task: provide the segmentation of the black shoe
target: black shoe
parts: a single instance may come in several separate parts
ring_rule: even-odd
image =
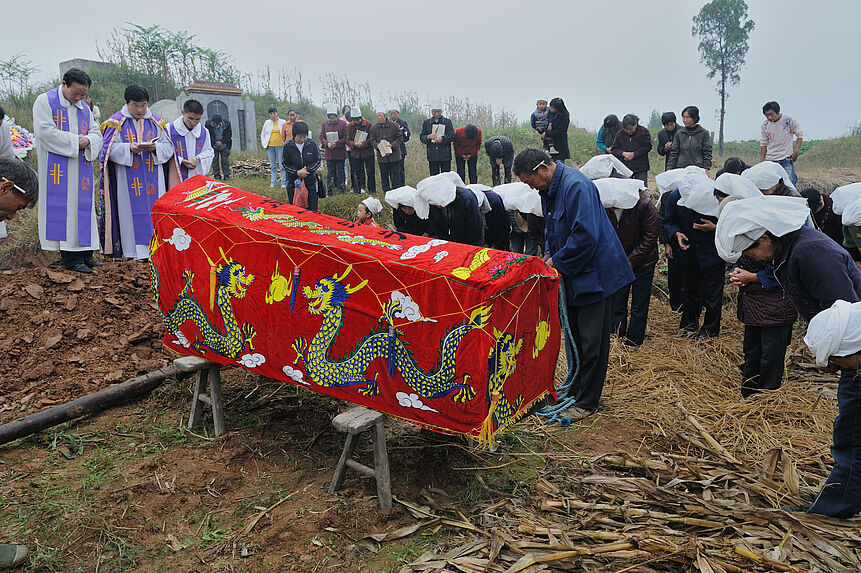
[[[84,264],[89,267],[92,268],[103,266],[103,263],[100,262],[95,260],[92,256],[90,256],[84,260]]]
[[[70,270],[84,274],[92,274],[92,269],[84,263],[82,262],[71,266],[66,268]]]

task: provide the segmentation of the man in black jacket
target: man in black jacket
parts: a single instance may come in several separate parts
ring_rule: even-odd
[[[400,171],[400,179],[401,185],[406,185],[405,172],[405,158],[407,154],[406,143],[410,140],[411,134],[409,127],[406,121],[399,118],[399,109],[393,105],[389,112],[389,118],[401,128],[402,138],[400,146],[401,150]]]
[[[482,247],[484,243],[484,223],[475,194],[470,189],[457,186],[454,200],[447,205],[441,206],[431,204],[428,221],[427,232],[429,236],[433,238]]]
[[[674,112],[666,112],[662,114],[661,119],[664,128],[658,132],[658,146],[657,148],[658,154],[665,157],[665,171],[668,169],[669,157],[674,137],[678,126],[676,122],[677,118]]]
[[[300,121],[293,124],[293,139],[284,144],[283,151],[283,164],[287,174],[286,189],[289,204],[293,203],[295,184],[297,179],[303,180],[308,191],[308,206],[309,210],[316,212],[318,203],[316,180],[316,172],[321,164],[320,152],[318,144],[308,137],[309,130],[307,125]]]
[[[230,176],[229,156],[232,145],[232,131],[230,121],[218,114],[214,114],[205,124],[205,128],[209,131],[214,153],[213,164],[212,166],[215,179],[221,179],[223,171],[224,181],[229,180]]]
[[[504,179],[505,183],[510,183],[512,179],[512,168],[514,157],[514,149],[512,141],[506,136],[501,135],[490,137],[485,143],[485,150],[489,158],[490,162],[492,177],[492,186],[500,185],[502,177],[501,171],[504,169]]]
[[[648,183],[648,172],[650,168],[648,154],[652,147],[651,136],[647,128],[638,124],[639,118],[633,114],[626,114],[622,121],[622,129],[617,132],[611,145],[612,154],[621,160],[623,164],[633,172],[632,178],[641,180],[646,186]]]
[[[431,176],[444,172],[451,172],[451,162],[452,156],[451,145],[455,137],[453,125],[450,119],[443,117],[441,103],[432,104],[431,113],[432,117],[424,120],[420,137],[421,142],[427,145],[427,157],[429,165],[429,171]]]

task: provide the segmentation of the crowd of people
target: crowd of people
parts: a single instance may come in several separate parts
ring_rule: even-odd
[[[376,167],[397,231],[540,256],[561,274],[567,318],[579,355],[579,373],[573,389],[575,404],[566,414],[574,421],[597,411],[607,371],[611,335],[634,347],[644,343],[660,245],[666,257],[669,306],[679,313],[679,335],[701,342],[720,335],[723,294],[727,282],[738,290],[737,317],[744,325],[744,363],[740,368],[739,394],[746,400],[764,391],[779,391],[784,375],[785,354],[798,316],[811,324],[805,339],[822,367],[841,370],[831,476],[809,511],[845,518],[861,511],[861,334],[861,286],[861,183],[839,188],[830,197],[812,189],[797,190],[795,167],[803,141],[801,126],[772,100],[763,106],[760,162],[752,166],[732,157],[712,177],[712,139],[694,105],[682,109],[680,125],[674,112],[665,112],[655,145],[666,169],[656,177],[657,205],[649,188],[651,135],[634,114],[606,116],[595,141],[600,152],[579,168],[567,165],[569,113],[562,99],[539,100],[530,122],[542,145],[515,153],[513,142],[503,135],[482,140],[482,129],[471,124],[455,128],[436,102],[418,137],[426,147],[429,176],[413,188],[405,184],[404,162],[411,133],[396,106],[376,112],[373,123],[357,107],[329,105],[316,142],[309,127],[292,108],[284,121],[273,106],[259,136],[272,165],[270,185],[283,187],[291,204],[301,196],[307,209],[316,210],[325,161],[327,190],[345,194],[348,172],[354,192],[372,195],[360,201],[355,219],[373,226],[385,206],[376,196]],[[202,126],[203,106],[187,99],[177,120],[167,123],[151,114],[147,90],[137,85],[125,89],[125,105],[100,125],[86,100],[91,81],[85,72],[74,68],[65,74],[60,85],[37,97],[33,110],[39,175],[0,147],[0,219],[10,219],[17,210],[37,205],[41,248],[59,252],[66,269],[87,274],[101,264],[92,255],[147,260],[152,227],[149,212],[156,199],[176,184],[198,173],[230,178],[231,125],[227,119],[215,115]],[[477,159],[482,143],[491,164],[493,188],[477,182]],[[506,206],[538,192],[529,209]],[[98,161],[101,177],[94,178],[93,163]]]

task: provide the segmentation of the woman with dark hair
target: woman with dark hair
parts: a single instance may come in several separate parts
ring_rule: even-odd
[[[551,140],[550,155],[554,161],[564,161],[570,158],[570,154],[567,134],[570,121],[570,116],[562,98],[556,97],[551,100],[549,106],[550,112],[548,126],[542,138]]]
[[[638,124],[639,118],[633,114],[626,114],[622,122],[622,130],[618,131],[612,143],[612,153],[627,167],[633,172],[632,178],[642,180],[644,185],[648,185],[648,174],[650,167],[648,154],[652,147],[651,132],[645,127]]]
[[[692,165],[700,167],[707,170],[711,168],[712,158],[712,145],[710,133],[699,125],[699,109],[695,106],[688,106],[682,111],[683,129],[676,129],[667,165],[667,169],[683,168]]]
[[[665,170],[667,170],[667,164],[669,160],[669,154],[672,146],[672,142],[675,134],[678,129],[677,119],[674,112],[664,112],[661,117],[663,129],[658,132],[658,144],[657,148],[658,154],[665,157]]]
[[[596,146],[603,152],[612,153],[612,145],[615,137],[618,131],[621,130],[621,123],[615,114],[610,114],[604,118],[602,126],[599,130],[596,139]]]

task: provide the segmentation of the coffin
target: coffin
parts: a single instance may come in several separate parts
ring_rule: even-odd
[[[558,274],[539,258],[414,236],[318,214],[241,190],[198,175],[172,189],[155,203],[152,213],[154,232],[150,247],[151,284],[165,325],[164,343],[173,350],[227,365],[235,364],[253,372],[355,403],[439,432],[469,435],[490,443],[496,433],[510,427],[536,401],[554,392],[553,376],[559,350]]]

